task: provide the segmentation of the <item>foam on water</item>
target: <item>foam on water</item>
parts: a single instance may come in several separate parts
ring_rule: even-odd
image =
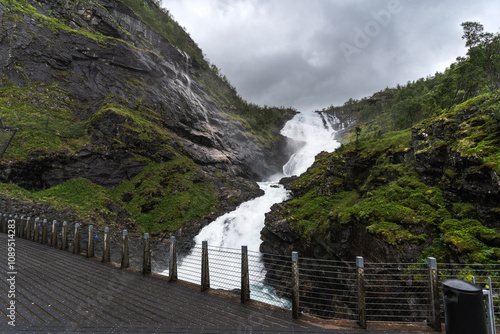
[[[282,177],[302,174],[312,165],[315,156],[322,151],[333,152],[340,144],[334,139],[335,131],[333,125],[338,121],[330,115],[309,112],[297,114],[292,120],[288,121],[280,133],[299,143],[297,150],[283,167],[283,173],[273,176],[270,180],[258,183],[261,189],[265,191],[264,195],[242,204],[235,210],[225,214],[203,228],[195,238],[196,245],[201,247],[202,241],[207,241],[210,247],[241,249],[242,244],[248,246],[248,250],[258,252],[261,241],[260,232],[264,226],[265,216],[273,204],[282,202],[288,198],[288,193],[283,186],[276,183]],[[257,296],[264,294],[267,303],[270,297],[275,300],[275,304],[284,307],[290,307],[289,302],[276,296],[273,288],[258,282],[251,287],[251,291],[258,290]],[[187,268],[183,269],[182,263],[191,263],[199,261],[199,254],[190,254],[179,261],[178,274],[180,279],[189,279],[196,283],[200,282],[200,277],[193,277],[193,273]],[[249,269],[257,276],[264,277],[265,269],[262,263]],[[239,287],[239,281],[232,284],[215,285],[211,282],[211,287],[231,290]],[[228,263],[225,270],[240,273],[240,266]],[[168,275],[168,269],[161,274]],[[256,299],[253,294],[252,298]]]

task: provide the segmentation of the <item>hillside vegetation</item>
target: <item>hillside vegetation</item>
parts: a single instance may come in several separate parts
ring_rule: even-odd
[[[0,118],[2,127],[14,127],[19,129],[0,161],[0,195],[5,200],[12,199],[22,203],[44,203],[63,211],[71,211],[84,223],[125,225],[138,230],[153,232],[174,232],[186,223],[210,221],[215,216],[260,193],[255,182],[261,168],[270,174],[276,166],[266,156],[276,157],[281,141],[279,131],[284,123],[296,113],[294,109],[281,107],[262,107],[246,102],[214,64],[210,64],[197,44],[156,0],[76,1],[49,0],[41,2],[26,0],[0,0]]]
[[[264,244],[276,242],[274,231],[284,229],[276,226],[285,224],[291,226],[295,248],[305,255],[351,260],[360,254],[370,261],[412,261],[432,256],[443,262],[480,263],[498,263],[500,258],[500,38],[498,34],[485,33],[480,23],[463,23],[465,41],[469,49],[466,58],[459,58],[445,72],[392,88],[387,88],[367,98],[347,101],[344,105],[322,110],[337,115],[341,121],[353,124],[344,137],[344,143],[335,153],[319,155],[313,166],[290,186],[294,195],[288,202],[274,207],[266,222],[265,236],[274,233],[273,237],[264,238]]]

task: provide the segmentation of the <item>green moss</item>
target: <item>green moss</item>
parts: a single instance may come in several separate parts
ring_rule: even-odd
[[[32,193],[31,198],[36,201],[46,203],[51,205],[58,209],[73,209],[81,218],[93,214],[97,214],[96,216],[108,215],[111,213],[105,206],[110,199],[105,188],[99,186],[84,178],[71,179],[60,185],[44,190]]]
[[[314,163],[299,179],[292,183],[291,187],[293,191],[300,195],[308,192],[311,187],[315,187],[322,184],[326,183],[327,181],[325,177],[325,171],[330,162],[330,157],[327,155],[321,155]],[[338,158],[335,162],[338,166],[346,162]],[[335,182],[332,177],[329,182]]]
[[[372,155],[376,153],[385,151],[389,149],[393,151],[404,150],[411,147],[411,131],[408,129],[398,131],[392,131],[387,133],[382,136],[373,136],[365,138],[359,141],[358,149],[363,156],[367,156]]]
[[[483,225],[478,221],[474,219],[447,219],[440,225],[440,229],[443,233],[443,240],[447,243],[453,245],[461,253],[469,253],[470,258],[477,260],[481,258],[481,253],[490,248],[486,243],[495,239],[497,240],[500,236],[496,231]]]
[[[329,223],[329,214],[333,207],[331,198],[323,196],[316,196],[312,190],[311,192],[300,198],[300,200],[293,200],[289,202],[289,207],[293,209],[293,214],[291,216],[291,220],[293,224],[306,234],[310,233],[313,230],[317,230],[324,225]]]
[[[133,218],[143,230],[153,233],[163,231],[175,231],[187,222],[202,218],[213,210],[217,202],[217,197],[211,180],[188,158],[179,156],[169,162],[152,164],[146,167],[143,172],[139,174],[130,181],[126,181],[121,185],[109,191],[114,200],[122,205],[131,213]]]
[[[445,208],[445,203],[441,191],[437,188],[428,186],[421,182],[416,174],[410,174],[402,177],[384,186],[379,187],[371,191],[356,204],[347,209],[350,213],[351,217],[358,221],[375,222],[381,221],[410,224],[438,224],[440,219],[449,215]]]
[[[333,206],[333,210],[329,213],[329,217],[333,220],[337,220],[340,224],[348,223],[351,219],[351,213],[347,210],[358,201],[359,197],[358,193],[355,191],[350,191],[348,192],[342,192],[334,195],[333,198],[336,198],[335,205]]]
[[[15,184],[10,184],[0,183],[0,194],[8,198],[25,199],[26,199],[30,198],[31,194],[31,193],[23,188],[20,187]]]
[[[454,113],[467,113],[472,109],[473,109],[477,108],[485,103],[490,101],[489,96],[490,98],[489,94],[481,94],[462,103],[455,106],[454,107],[451,112]]]
[[[75,104],[71,94],[63,89],[57,84],[32,83],[23,87],[18,86],[4,80],[4,84],[0,88],[0,117],[4,126],[20,128],[4,155],[4,159],[15,160],[24,159],[31,153],[35,151],[47,152],[59,152],[64,149],[75,151],[89,141],[85,131],[85,125],[74,116]]]
[[[450,169],[446,169],[444,173],[444,175],[450,179],[455,179],[455,177],[459,174],[454,170]]]
[[[87,31],[83,29],[79,30],[72,29],[66,24],[54,17],[44,15],[38,11],[38,10],[25,0],[0,0],[1,3],[7,6],[9,15],[12,17],[16,15],[29,16],[39,23],[55,32],[62,30],[71,33],[80,34],[92,39],[100,43],[106,43],[113,42],[114,39],[108,37],[99,33]],[[21,20],[22,18],[18,16],[17,20]]]
[[[106,207],[111,201],[106,189],[93,183],[87,179],[80,178],[69,180],[62,184],[45,190],[31,192],[13,184],[4,184],[0,183],[0,194],[7,197],[17,199],[26,202],[34,202],[46,204],[60,210],[73,212],[81,221],[90,222],[96,225],[104,224],[108,219],[112,219],[117,213],[112,212]]]
[[[175,149],[171,147],[171,143],[177,143],[177,136],[171,133],[167,128],[162,126],[163,121],[159,115],[152,109],[144,105],[138,106],[138,109],[130,109],[119,104],[115,103],[105,105],[89,119],[88,130],[90,132],[96,131],[103,119],[107,117],[113,117],[117,119],[115,126],[120,127],[119,135],[110,138],[114,143],[114,148],[125,148],[134,150],[138,153],[155,158],[160,154],[164,154],[169,151],[171,155],[175,154]],[[148,149],[149,143],[163,152],[144,152],[142,151]]]
[[[500,104],[497,93],[487,93],[467,101],[462,104],[457,106],[448,116],[457,124],[459,130],[456,142],[452,144],[452,148],[465,156],[470,156],[481,159],[488,167],[498,172],[500,171],[500,123],[494,115],[496,110],[500,109]]]
[[[452,207],[452,211],[454,215],[454,217],[460,219],[469,218],[473,218],[477,215],[476,211],[476,207],[472,204],[471,203],[467,203],[457,202],[458,203],[453,203]]]
[[[411,243],[419,243],[424,242],[427,236],[426,234],[414,235],[405,229],[401,226],[395,223],[391,222],[378,222],[367,227],[367,231],[372,234],[379,235],[389,244],[394,245],[398,245],[410,242]]]

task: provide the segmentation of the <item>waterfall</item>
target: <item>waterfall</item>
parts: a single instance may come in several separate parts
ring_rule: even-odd
[[[291,121],[287,122],[281,132],[281,134],[292,139],[303,143],[303,146],[292,155],[288,162],[284,165],[283,170],[284,176],[299,175],[303,173],[313,164],[315,156],[322,151],[331,152],[335,150],[340,144],[334,139],[335,133],[333,125],[339,121],[330,115],[322,113],[321,114],[313,113],[302,113],[295,116]]]
[[[204,119],[203,123],[211,134],[212,139],[216,142],[212,127],[210,126],[210,122],[207,109],[205,108],[204,104],[200,99],[199,95],[192,90],[192,80],[191,82],[189,71],[192,64],[192,60],[187,52],[178,50],[185,59],[185,66],[184,70],[182,69],[175,70],[176,76],[179,84],[185,87],[185,96],[186,102],[190,105],[192,109],[196,109],[199,113],[197,114],[203,115]],[[180,79],[178,78],[180,72]]]
[[[292,139],[298,143],[298,148],[283,167],[283,172],[274,176],[269,180],[258,183],[259,187],[265,191],[264,195],[244,203],[233,211],[221,216],[201,230],[194,240],[197,246],[201,246],[202,241],[207,241],[210,247],[240,249],[242,245],[247,245],[249,251],[258,252],[261,241],[260,232],[264,226],[265,213],[270,211],[271,206],[276,203],[280,203],[288,198],[288,193],[283,186],[277,183],[282,177],[303,174],[314,161],[315,156],[322,151],[332,152],[340,145],[334,138],[335,132],[333,125],[339,121],[330,115],[308,112],[297,114],[294,118],[287,122],[282,130],[281,134]],[[272,288],[266,287],[260,282],[257,286],[252,286],[251,290],[257,289],[268,294],[270,298],[274,298],[277,305],[287,307],[287,302],[281,301],[277,296],[273,296]],[[182,262],[190,263],[190,257],[200,256],[196,254],[187,256],[181,260],[178,270],[179,278],[183,277],[182,273],[183,269]],[[235,282],[235,286],[212,286],[216,288],[229,289],[239,288],[239,282]],[[240,271],[239,265],[232,268],[229,262],[227,270]],[[262,266],[251,269],[261,273],[266,270]],[[168,269],[161,274],[168,275]],[[199,284],[199,279],[192,281]]]

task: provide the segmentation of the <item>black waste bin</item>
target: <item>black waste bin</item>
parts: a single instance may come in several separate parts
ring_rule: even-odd
[[[476,285],[459,279],[449,279],[442,282],[445,319],[446,334],[488,334],[486,323],[486,315],[482,289]]]

